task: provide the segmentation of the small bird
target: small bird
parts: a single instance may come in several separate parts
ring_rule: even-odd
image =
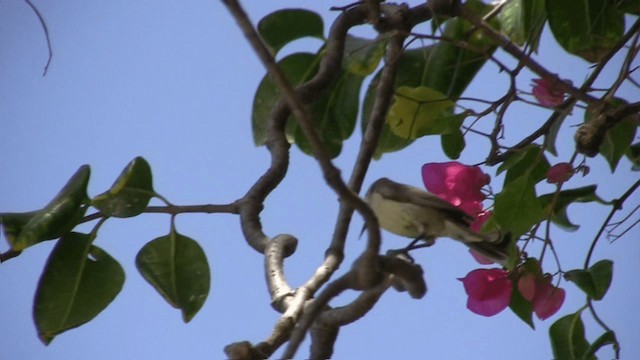
[[[478,253],[498,263],[503,263],[509,256],[511,237],[509,233],[503,234],[499,231],[484,234],[475,232],[469,226],[475,219],[448,202],[427,191],[411,186],[398,183],[386,178],[381,178],[373,183],[365,195],[365,199],[375,213],[382,228],[395,234],[415,239],[405,250],[432,245],[437,237],[447,237],[460,241]],[[420,239],[426,243],[414,246]]]

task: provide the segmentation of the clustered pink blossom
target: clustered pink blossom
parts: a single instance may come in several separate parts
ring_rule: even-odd
[[[553,166],[548,170],[546,175],[548,183],[557,184],[562,183],[568,180],[573,176],[574,170],[571,164],[565,162],[559,163]]]
[[[424,184],[428,191],[449,202],[474,218],[475,222],[470,227],[475,231],[479,231],[482,226],[491,214],[491,212],[483,210],[482,201],[487,197],[482,193],[481,188],[490,182],[490,176],[486,174],[477,166],[469,166],[453,161],[454,162],[434,163],[428,163],[423,165],[422,170],[422,175]]]
[[[513,290],[513,284],[508,271],[501,269],[494,268],[490,269],[477,269],[472,271],[465,277],[461,279],[468,297],[467,308],[478,315],[487,316],[492,316],[499,313],[509,306]],[[557,312],[563,304],[565,297],[565,290],[551,285],[551,276],[539,277],[531,273],[523,273],[517,281],[517,289],[525,299],[531,302],[533,311],[540,320],[545,320]]]
[[[496,268],[490,269],[477,269],[472,271],[464,278],[460,279],[463,283],[465,291],[468,295],[467,308],[477,314],[485,316],[492,316],[497,314],[503,310],[509,305],[513,288],[511,280],[507,271]]]
[[[555,107],[561,104],[564,100],[564,92],[558,88],[554,80],[544,79],[533,79],[533,86],[532,93],[540,105],[551,108]]]

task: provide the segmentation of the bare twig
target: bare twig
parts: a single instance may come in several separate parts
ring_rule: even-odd
[[[33,4],[30,0],[24,0],[34,12],[38,18],[45,34],[46,43],[47,43],[48,54],[48,58],[43,71],[43,76],[46,76],[47,71],[51,62],[53,54],[50,39],[48,28],[45,21],[43,17],[37,8]]]
[[[621,209],[623,204],[627,198],[631,196],[640,185],[640,180],[638,180],[619,198],[613,201],[613,207],[609,214],[603,223],[601,227],[592,241],[585,260],[584,267],[586,271],[589,267],[590,261],[597,242],[608,225],[612,218],[615,213]]]

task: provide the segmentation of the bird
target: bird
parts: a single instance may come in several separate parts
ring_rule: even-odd
[[[447,201],[425,190],[396,182],[387,178],[380,178],[373,183],[365,194],[365,199],[377,217],[380,227],[394,234],[415,239],[412,243],[404,249],[409,250],[432,245],[438,237],[447,237],[461,242],[476,252],[498,263],[503,263],[508,259],[511,246],[511,234],[495,231],[488,233],[479,233],[472,230],[470,226],[474,218]],[[425,243],[416,245],[420,240]]]

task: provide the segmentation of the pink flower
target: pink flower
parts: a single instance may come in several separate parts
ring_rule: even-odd
[[[561,104],[564,100],[564,92],[558,88],[557,84],[554,80],[542,79],[533,79],[534,85],[533,86],[532,93],[541,106],[552,108]]]
[[[525,273],[518,279],[518,291],[522,294],[524,298],[530,302],[532,301],[535,295],[536,285],[536,278],[534,274],[530,273]]]
[[[485,195],[481,192],[481,188],[489,183],[490,177],[486,174],[477,166],[467,166],[457,162],[447,162],[443,163],[428,163],[423,165],[422,169],[423,181],[427,190],[450,202],[455,206],[459,206],[463,203],[474,202],[480,202],[485,199]]]
[[[479,253],[478,253],[471,249],[469,249],[469,251],[472,256],[476,261],[477,262],[482,265],[489,265],[494,263],[494,261]]]
[[[535,294],[532,301],[533,310],[538,318],[541,320],[545,320],[553,315],[559,310],[563,303],[565,298],[565,290],[551,285],[551,277],[546,277],[536,282],[535,290]]]
[[[447,162],[443,163],[428,163],[423,165],[422,170],[423,181],[427,190],[456,206],[466,213],[475,218],[476,220],[471,226],[472,230],[479,231],[482,226],[491,214],[491,212],[483,211],[482,201],[487,197],[482,193],[481,188],[489,183],[490,179],[489,175],[485,174],[479,167],[464,165],[458,162]]]
[[[553,166],[548,170],[546,175],[548,183],[557,184],[562,183],[568,180],[573,176],[574,170],[571,164],[565,162],[559,163]]]
[[[496,268],[490,269],[477,269],[472,271],[464,278],[460,279],[463,283],[466,292],[468,296],[467,304],[467,308],[478,315],[487,316],[492,316],[497,314],[506,308],[510,304],[512,289],[512,284],[507,271]]]

